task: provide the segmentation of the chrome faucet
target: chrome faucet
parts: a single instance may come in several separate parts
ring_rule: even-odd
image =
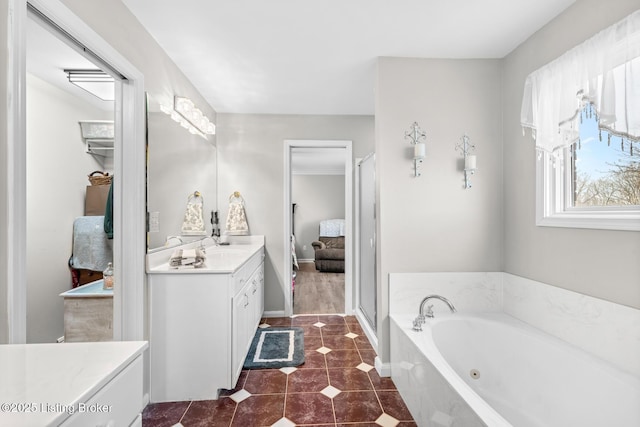
[[[413,323],[413,331],[422,331],[422,326],[425,322],[427,318],[433,318],[434,314],[432,310],[433,305],[428,305],[425,313],[425,305],[429,299],[438,299],[442,301],[447,304],[452,313],[456,313],[456,310],[452,303],[447,299],[439,295],[435,295],[430,295],[424,298],[420,304],[419,310],[419,314],[416,318]]]

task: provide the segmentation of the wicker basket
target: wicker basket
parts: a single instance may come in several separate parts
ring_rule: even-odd
[[[110,185],[112,180],[112,176],[109,175],[109,173],[99,171],[95,171],[88,175],[89,180],[92,186],[101,185]]]

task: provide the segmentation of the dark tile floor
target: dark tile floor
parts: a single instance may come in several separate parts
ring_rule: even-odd
[[[244,370],[235,389],[224,391],[218,400],[151,404],[143,411],[143,427],[200,426],[205,427],[260,427],[264,426],[285,427],[301,426],[312,427],[370,427],[417,426],[390,378],[381,378],[373,367],[375,354],[355,316],[325,315],[310,315],[291,318],[269,318],[262,321],[271,326],[299,326],[305,329],[305,364],[295,368]]]

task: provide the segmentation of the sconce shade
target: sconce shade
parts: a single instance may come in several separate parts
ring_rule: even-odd
[[[414,146],[414,159],[424,159],[426,155],[426,144],[421,142],[422,143],[416,143]]]
[[[467,155],[465,158],[465,167],[464,165],[465,170],[475,170],[476,168],[476,155]]]

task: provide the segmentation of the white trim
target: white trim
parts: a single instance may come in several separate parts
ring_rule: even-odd
[[[291,150],[298,147],[305,148],[345,148],[345,253],[345,302],[344,313],[348,315],[353,313],[353,276],[352,272],[353,224],[353,174],[352,141],[348,140],[285,140],[284,161],[285,174],[284,179],[284,221],[283,244],[284,264],[283,291],[285,298],[285,315],[290,317],[293,313],[293,301],[291,285],[292,265],[290,254],[291,247],[290,234],[292,220],[291,203]]]
[[[114,172],[114,234],[128,237],[114,239],[114,249],[115,281],[124,285],[116,288],[114,295],[114,340],[140,340],[144,338],[144,289],[146,276],[144,270],[145,240],[145,154],[144,78],[140,71],[58,0],[28,0],[32,5],[62,29],[81,42],[129,79],[116,85],[116,109],[114,117],[116,125]],[[25,74],[24,65],[26,54],[25,38],[23,34],[11,42],[14,67],[13,74],[9,76],[8,92],[18,99],[11,99],[8,127],[13,137],[9,139],[9,149],[15,169],[9,171],[9,210],[13,213],[5,226],[14,233],[9,238],[10,253],[14,252],[15,262],[10,263],[11,271],[6,272],[12,280],[8,281],[8,293],[13,299],[9,304],[15,304],[14,311],[10,312],[9,329],[17,331],[10,336],[9,342],[24,342],[26,338],[26,267],[25,258],[26,225],[23,220],[26,216],[26,200],[24,195],[26,187],[26,155],[19,150],[24,150],[26,125],[24,105],[25,96],[24,89]],[[15,15],[11,32],[22,31],[26,28],[26,0],[12,0],[20,12]]]
[[[6,224],[1,224],[7,235],[6,248],[7,268],[6,272],[7,310],[7,343],[21,344],[26,342],[26,198],[26,30],[26,0],[9,0],[8,35],[7,98],[7,158],[6,181],[7,189]]]
[[[284,310],[280,310],[278,311],[267,311],[263,312],[263,317],[266,318],[270,318],[285,317],[285,312]]]
[[[591,209],[565,208],[570,202],[570,189],[569,174],[565,172],[571,168],[570,156],[566,154],[560,158],[556,158],[556,164],[554,168],[552,154],[540,151],[540,156],[536,161],[536,226],[593,229],[634,231],[640,231],[640,212],[636,209],[609,209],[603,208]]]
[[[389,363],[383,363],[380,358],[379,356],[376,356],[374,363],[375,364],[375,368],[380,377],[391,377],[391,364]]]

